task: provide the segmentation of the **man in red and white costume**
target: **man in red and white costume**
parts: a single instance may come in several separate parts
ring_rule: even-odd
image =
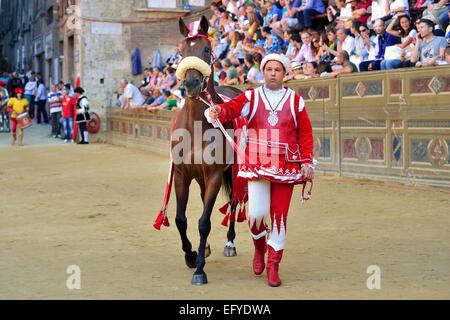
[[[245,162],[240,165],[239,176],[248,180],[249,217],[249,226],[254,241],[255,249],[253,264],[253,270],[256,275],[262,274],[265,268],[265,252],[268,251],[267,270],[268,284],[274,287],[281,286],[281,281],[278,272],[279,264],[282,258],[286,239],[287,217],[294,186],[306,180],[314,178],[313,149],[313,139],[311,123],[302,98],[292,90],[283,86],[283,79],[289,71],[290,63],[289,59],[279,54],[268,54],[260,64],[264,74],[264,85],[254,89],[250,89],[228,102],[211,108],[206,115],[210,122],[218,118],[223,124],[237,117],[242,116],[248,119],[248,132]],[[266,244],[267,228],[265,220],[270,214],[271,224],[269,239]]]

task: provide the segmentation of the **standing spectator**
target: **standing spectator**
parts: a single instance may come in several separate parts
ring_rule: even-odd
[[[9,98],[9,94],[7,89],[6,88],[7,84],[2,80],[0,80],[0,133],[3,132],[10,132],[10,120],[9,115],[6,109]]]
[[[89,133],[87,130],[87,121],[90,121],[90,116],[89,112],[90,106],[89,102],[87,98],[84,94],[84,88],[78,87],[74,90],[76,97],[77,101],[76,106],[77,106],[76,113],[76,121],[78,125],[81,138],[81,141],[77,144],[89,144]]]
[[[19,88],[23,88],[22,82],[21,81],[16,72],[14,72],[11,79],[8,83],[8,87],[10,95],[10,96],[14,95],[16,89]]]
[[[25,86],[25,97],[29,104],[29,114],[31,119],[35,119],[35,101],[37,89],[38,85],[36,79],[33,77],[31,77]]]
[[[299,9],[299,13],[298,11],[297,17],[299,24],[299,28],[302,29],[306,28],[309,29],[312,27],[312,18],[315,16],[325,13],[325,7],[322,0],[304,0],[301,7]]]
[[[76,102],[75,98],[69,96],[69,92],[66,88],[62,92],[62,112],[64,132],[65,143],[72,142],[74,141],[72,139],[73,135],[73,127],[74,113],[76,109]]]
[[[42,123],[42,116],[45,124],[49,124],[48,114],[47,113],[46,109],[47,97],[46,88],[44,84],[42,79],[39,79],[38,82],[37,94],[36,99],[38,105],[36,118],[37,116],[37,123],[40,124]]]
[[[415,49],[412,53],[411,59],[411,63],[417,67],[433,66],[437,64],[438,60],[443,60],[446,47],[447,47],[447,43],[444,37],[438,37],[434,36],[433,32],[434,28],[434,24],[431,20],[425,19],[421,19],[418,28],[419,35],[418,36],[418,42],[416,45]]]
[[[51,118],[52,134],[52,135],[55,139],[58,138],[61,132],[61,126],[60,122],[62,110],[61,101],[62,103],[62,95],[57,91],[56,87],[53,83],[50,87],[50,91],[48,94],[49,109]]]
[[[376,53],[375,60],[370,60],[361,62],[359,67],[360,71],[379,70],[381,69],[381,62],[384,58],[385,51],[386,47],[394,45],[400,43],[400,39],[390,34],[385,31],[385,24],[383,20],[377,20],[374,25],[374,29],[377,35],[375,39]]]
[[[416,41],[417,35],[417,31],[413,27],[410,16],[404,15],[400,16],[396,14],[387,28],[386,32],[401,39],[401,44],[397,45],[399,52],[398,59],[391,59],[385,55],[385,60],[381,62],[381,68],[382,70],[399,68],[405,59],[405,58],[409,61],[411,57],[411,53],[410,46]],[[394,28],[399,29],[394,31]],[[399,22],[398,26],[395,25]]]

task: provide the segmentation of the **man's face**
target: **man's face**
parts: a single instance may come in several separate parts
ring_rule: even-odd
[[[419,23],[418,28],[419,33],[422,38],[426,37],[431,33],[433,29],[427,25],[428,24],[421,22],[423,23]]]
[[[304,33],[301,35],[301,39],[304,44],[310,44],[311,42],[311,37],[308,33]]]
[[[280,62],[276,61],[270,61],[265,65],[264,72],[265,83],[268,88],[272,90],[279,89],[281,88],[283,84],[283,80],[285,75],[285,71],[283,66]]]
[[[379,20],[377,20],[374,25],[374,31],[379,35],[383,34],[384,30],[384,28],[385,28],[383,23]]]

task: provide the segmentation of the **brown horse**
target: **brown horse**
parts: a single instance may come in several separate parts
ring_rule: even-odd
[[[238,89],[230,87],[218,87],[216,92],[212,75],[205,78],[200,72],[193,68],[187,70],[184,81],[186,92],[186,99],[184,107],[177,116],[174,131],[182,128],[190,137],[190,148],[186,148],[176,154],[173,150],[179,150],[178,145],[185,137],[177,140],[173,137],[171,142],[172,158],[182,158],[182,162],[174,164],[174,181],[177,205],[176,216],[176,224],[181,237],[182,248],[185,253],[185,261],[188,267],[196,269],[192,279],[192,284],[198,285],[207,284],[207,277],[204,271],[205,259],[210,251],[207,241],[211,228],[210,218],[218,193],[223,185],[228,196],[231,196],[232,182],[232,166],[226,166],[227,153],[223,152],[223,159],[214,163],[206,163],[203,156],[205,148],[212,147],[218,150],[227,150],[225,139],[198,142],[194,141],[194,128],[197,130],[201,129],[201,138],[207,130],[217,130],[205,120],[204,111],[209,107],[198,98],[201,97],[206,100],[205,90],[208,91],[214,103],[223,103],[217,92],[231,98],[241,93]],[[213,61],[213,56],[211,44],[207,36],[209,25],[207,19],[203,16],[200,21],[197,37],[188,38],[189,31],[183,20],[179,18],[179,26],[181,34],[185,37],[182,53],[183,58],[191,56],[197,57],[211,65]],[[199,184],[203,203],[203,211],[199,220],[200,243],[198,249],[198,254],[192,250],[192,245],[187,236],[187,225],[186,210],[189,194],[189,188],[193,179]],[[228,233],[228,243],[233,243],[235,237],[234,222],[231,222]],[[235,255],[234,245],[225,247],[224,255],[229,256]],[[224,127],[231,130],[231,122]]]

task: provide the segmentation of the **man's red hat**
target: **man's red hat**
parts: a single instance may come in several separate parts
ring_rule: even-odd
[[[24,89],[20,87],[19,87],[15,89],[14,92],[16,94],[23,94],[24,93]]]

